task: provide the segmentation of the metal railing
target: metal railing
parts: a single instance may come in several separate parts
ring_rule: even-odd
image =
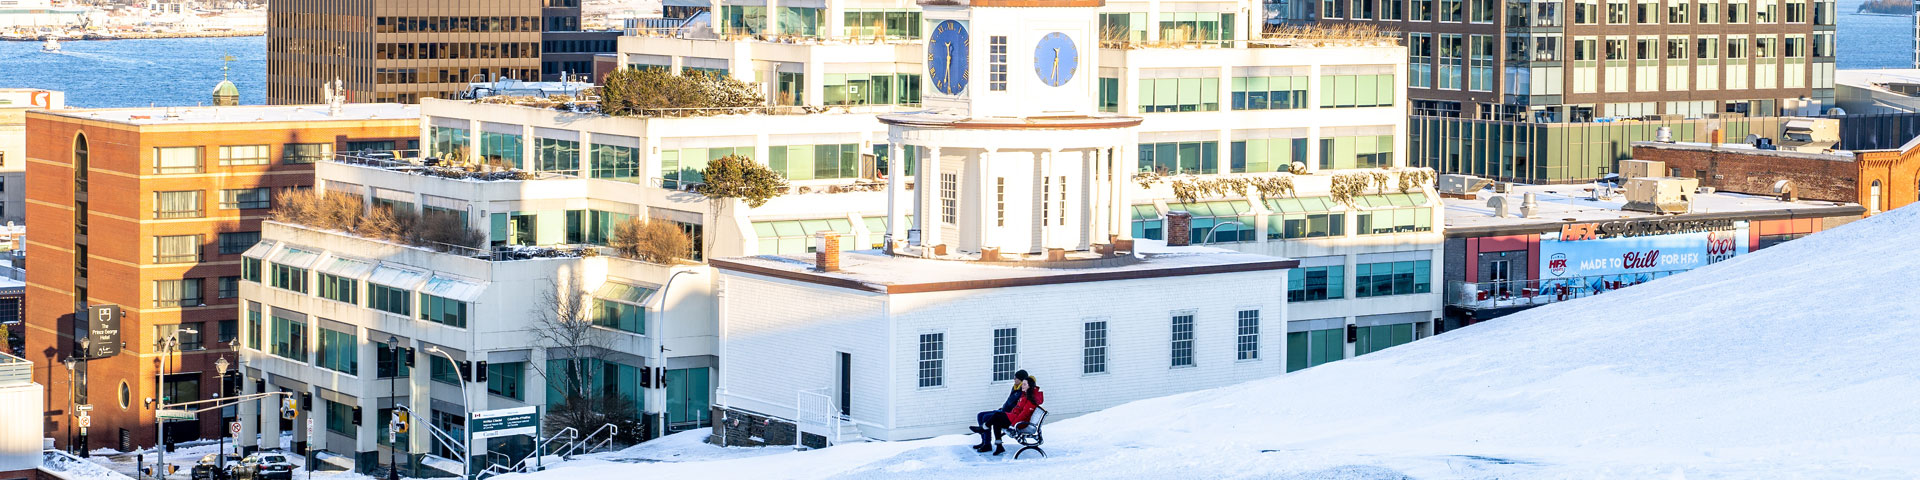
[[[828,388],[798,391],[796,399],[796,412],[794,418],[796,427],[794,448],[805,447],[803,440],[810,427],[818,427],[814,433],[824,436],[826,445],[830,446],[840,440],[841,417],[833,404]]]
[[[1450,281],[1447,286],[1446,300],[1449,306],[1469,308],[1498,308],[1539,305],[1583,298],[1636,285],[1686,271],[1682,270],[1558,278],[1481,282]]]
[[[371,167],[419,175],[461,180],[490,181],[516,181],[566,178],[567,176],[549,172],[537,172],[508,167],[494,167],[471,161],[453,162],[441,157],[423,156],[419,150],[397,150],[374,152],[338,152],[330,160],[335,163]]]

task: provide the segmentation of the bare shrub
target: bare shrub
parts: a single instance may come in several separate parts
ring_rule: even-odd
[[[681,228],[667,221],[644,222],[636,219],[617,224],[609,243],[620,256],[652,263],[669,264],[676,260],[689,257],[692,249],[692,240]]]

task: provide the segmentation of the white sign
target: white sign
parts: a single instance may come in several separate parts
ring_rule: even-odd
[[[75,422],[77,427],[84,428],[89,428],[91,424],[91,420],[89,415],[84,415],[84,414],[77,417]]]
[[[316,436],[315,421],[311,418],[307,418],[305,424],[308,441],[312,441]]]
[[[474,412],[469,422],[469,429],[473,439],[485,439],[515,435],[535,435],[538,429],[537,408],[532,406]]]
[[[229,431],[232,436],[237,436],[241,435],[242,431],[242,424],[237,421],[229,423]]]
[[[181,409],[162,409],[157,412],[157,417],[163,420],[190,421],[196,419],[196,415],[193,411]]]

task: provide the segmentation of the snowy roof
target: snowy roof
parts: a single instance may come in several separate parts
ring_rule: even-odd
[[[1057,263],[1060,267],[1037,266],[1033,263],[1003,264],[890,255],[879,250],[843,251],[839,271],[823,272],[816,270],[814,255],[768,255],[714,259],[709,264],[725,272],[758,274],[851,289],[893,294],[1119,280],[1139,278],[1243,272],[1294,268],[1299,262],[1290,259],[1207,247],[1167,247],[1153,240],[1136,240],[1137,256]]]
[[[1487,205],[1490,198],[1497,196],[1489,190],[1478,191],[1474,199],[1444,198],[1446,231],[1449,236],[1476,236],[1495,231],[1519,229],[1552,230],[1563,224],[1641,218],[1676,217],[1621,209],[1627,200],[1623,194],[1615,193],[1608,199],[1592,199],[1592,190],[1596,184],[1564,184],[1560,185],[1513,185],[1506,196],[1510,199],[1508,217],[1493,217],[1494,208]],[[1721,192],[1694,195],[1694,211],[1677,217],[1697,218],[1703,217],[1722,218],[1730,215],[1741,218],[1786,215],[1798,217],[1817,217],[1859,215],[1864,211],[1858,204],[1807,200],[1786,202],[1773,197]],[[1535,193],[1539,208],[1533,218],[1519,218],[1519,206],[1525,193]]]
[[[115,108],[99,109],[69,109],[49,111],[48,114],[81,119],[103,121],[134,125],[166,125],[269,122],[314,122],[370,120],[416,120],[420,118],[419,106],[389,103],[351,103],[343,106],[343,112],[338,116],[330,115],[326,105],[252,106],[220,106]]]

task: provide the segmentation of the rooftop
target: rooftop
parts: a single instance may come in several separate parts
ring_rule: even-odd
[[[1694,195],[1693,211],[1684,214],[1668,215],[1622,210],[1627,197],[1616,189],[1608,198],[1594,199],[1593,191],[1599,184],[1513,185],[1506,195],[1512,200],[1508,217],[1493,217],[1494,209],[1486,204],[1495,195],[1489,189],[1476,192],[1475,199],[1443,198],[1447,236],[1475,236],[1500,233],[1504,231],[1549,230],[1566,223],[1584,223],[1626,219],[1669,218],[1703,219],[1722,218],[1745,218],[1771,215],[1818,216],[1857,215],[1865,211],[1857,204],[1807,200],[1788,202],[1773,197],[1721,192]],[[1533,218],[1519,218],[1517,206],[1525,193],[1535,193],[1539,208]]]
[[[1835,83],[1838,85],[1892,92],[1910,96],[1915,94],[1914,87],[1920,84],[1920,69],[1858,69],[1856,70],[1838,70],[1835,74]],[[1889,89],[1889,85],[1903,87],[1896,89]]]
[[[1144,278],[1276,270],[1297,267],[1297,260],[1200,246],[1170,248],[1158,241],[1138,239],[1135,255],[1091,260],[1072,260],[1056,263],[1059,267],[1037,262],[997,263],[957,260],[943,260],[891,255],[878,250],[843,251],[839,271],[823,272],[814,269],[814,255],[767,255],[709,260],[710,265],[721,270],[761,275],[869,292],[895,294],[1092,282]]]
[[[387,103],[351,103],[344,105],[341,115],[330,115],[326,105],[153,107],[93,109],[71,109],[50,111],[46,114],[88,120],[93,120],[143,126],[152,125],[278,122],[313,122],[369,120],[416,120],[421,117],[418,105]]]
[[[1853,162],[1855,157],[1852,151],[1838,150],[1823,153],[1803,152],[1785,149],[1760,149],[1750,144],[1740,143],[1724,143],[1717,145],[1704,142],[1660,142],[1640,141],[1631,143],[1633,148],[1645,148],[1699,151],[1715,150],[1750,155],[1774,156],[1813,159],[1846,162]]]

